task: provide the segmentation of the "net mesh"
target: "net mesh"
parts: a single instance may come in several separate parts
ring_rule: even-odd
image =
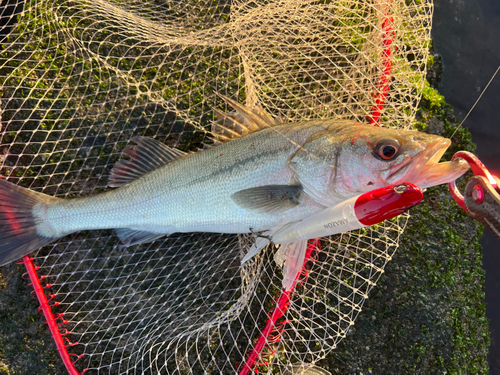
[[[185,151],[195,151],[209,135],[214,107],[228,111],[218,92],[251,107],[258,104],[273,115],[292,121],[319,118],[345,118],[368,123],[378,107],[382,126],[411,128],[423,83],[430,37],[432,2],[416,0],[273,0],[216,0],[136,1],[130,0],[54,1],[32,0],[25,3],[8,2],[0,7],[4,19],[10,17],[11,28],[3,40],[0,61],[2,128],[0,138],[0,174],[12,182],[48,194],[66,198],[80,197],[105,191],[110,170],[133,135],[149,136]],[[241,365],[265,324],[281,286],[282,273],[273,260],[274,249],[269,248],[241,268],[240,261],[254,240],[251,236],[198,233],[178,234],[150,243],[122,249],[113,230],[78,232],[38,251],[34,256],[52,302],[70,353],[81,356],[75,367],[100,374],[137,373],[234,373]],[[288,309],[259,360],[259,372],[286,373],[293,364],[313,364],[333,350],[355,320],[368,294],[396,249],[407,218],[403,216],[363,230],[323,239],[308,263]]]

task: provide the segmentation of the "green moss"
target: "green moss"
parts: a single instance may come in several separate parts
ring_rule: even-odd
[[[435,60],[433,55],[429,55],[427,62],[427,66],[431,66],[434,65],[435,61]]]
[[[427,128],[427,124],[426,124],[422,122],[416,122],[414,126],[414,129],[419,131],[423,131]]]
[[[428,82],[425,82],[425,85],[423,91],[423,96],[428,102],[431,110],[436,110],[436,109],[444,107],[445,103],[445,101],[444,96],[440,95],[438,91],[436,89],[432,88]]]

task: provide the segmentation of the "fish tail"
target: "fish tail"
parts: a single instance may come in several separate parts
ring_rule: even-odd
[[[0,266],[16,260],[59,238],[60,236],[47,234],[43,235],[43,226],[48,227],[48,221],[38,218],[36,212],[44,212],[48,203],[59,200],[59,199],[21,187],[0,179]]]

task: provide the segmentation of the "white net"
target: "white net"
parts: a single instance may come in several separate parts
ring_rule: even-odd
[[[13,2],[2,6],[2,13],[16,21],[3,41],[0,61],[2,94],[1,175],[25,187],[64,198],[85,196],[105,190],[111,168],[132,136],[149,136],[185,151],[195,151],[205,140],[214,117],[213,108],[226,109],[217,92],[251,106],[259,104],[270,113],[290,121],[317,118],[346,118],[368,123],[379,104],[381,125],[410,128],[423,84],[430,37],[432,3],[419,0],[272,0],[84,1],[55,1],[29,0],[22,6]],[[265,324],[281,284],[281,270],[273,263],[271,247],[241,268],[240,259],[254,240],[248,236],[197,233],[176,235],[147,244],[122,249],[114,232],[103,230],[72,234],[33,255],[55,301],[54,312],[63,314],[68,339],[76,344],[67,350],[81,356],[75,367],[99,374],[138,373],[234,373],[245,359]],[[270,343],[259,359],[260,372],[286,373],[292,364],[311,364],[328,355],[345,335],[396,248],[406,220],[405,216],[381,225],[323,240],[308,264],[308,276],[302,280],[275,335],[276,343]]]

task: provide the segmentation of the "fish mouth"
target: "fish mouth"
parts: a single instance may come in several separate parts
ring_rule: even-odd
[[[442,138],[430,144],[423,150],[415,156],[406,158],[403,162],[398,165],[396,170],[389,176],[388,181],[392,184],[404,182],[409,182],[414,184],[422,189],[447,183],[455,180],[464,174],[469,168],[468,163],[459,158],[455,161],[438,163],[440,159],[451,144],[450,139]]]

